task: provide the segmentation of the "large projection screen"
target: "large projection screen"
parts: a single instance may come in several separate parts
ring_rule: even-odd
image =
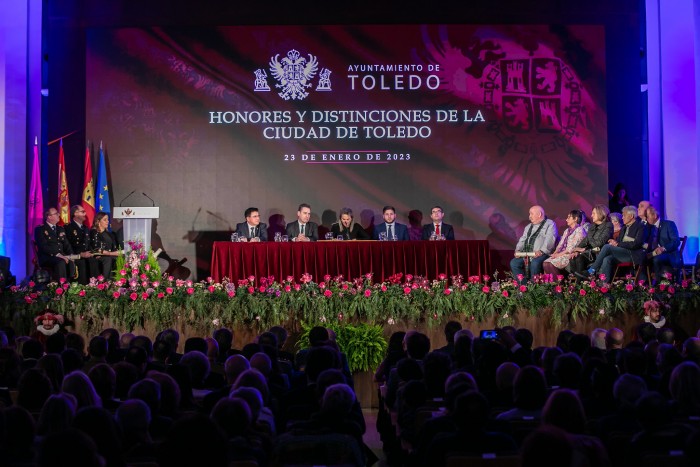
[[[298,203],[309,203],[317,222],[328,225],[341,207],[350,207],[364,227],[381,222],[381,206],[394,205],[401,222],[428,223],[432,205],[442,206],[459,239],[489,239],[495,249],[512,248],[532,204],[540,204],[561,226],[569,210],[607,202],[607,150],[605,84],[604,27],[595,25],[360,25],[356,26],[246,26],[202,28],[143,28],[89,29],[87,35],[87,138],[104,143],[114,204],[133,190],[138,192],[128,203],[150,204],[143,191],[162,208],[158,231],[170,256],[194,256],[194,247],[186,237],[189,230],[226,230],[242,220],[246,207],[259,207],[264,222],[277,224],[294,220]]]

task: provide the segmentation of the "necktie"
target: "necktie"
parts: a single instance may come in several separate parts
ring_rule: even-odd
[[[440,225],[438,224],[436,225],[435,226],[435,233],[438,237],[440,234]]]
[[[300,227],[300,234],[303,235],[304,235],[304,230],[305,224],[301,224]]]
[[[253,238],[255,237],[255,227],[252,227],[250,233],[250,237]]]
[[[393,239],[393,227],[392,225],[388,225],[387,230],[387,234],[389,240]]]
[[[54,225],[51,226],[52,232],[54,232],[55,234],[56,230],[56,226]]]

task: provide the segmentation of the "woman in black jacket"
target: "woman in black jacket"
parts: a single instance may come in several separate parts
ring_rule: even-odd
[[[585,275],[587,269],[594,261],[598,251],[612,238],[613,230],[613,226],[609,219],[610,210],[604,205],[598,204],[593,207],[591,215],[591,224],[589,228],[587,236],[582,239],[574,250],[567,269],[578,276]]]
[[[335,240],[340,236],[342,236],[344,240],[369,240],[370,237],[361,225],[354,223],[353,211],[349,208],[342,208],[340,211],[339,221],[331,225],[331,231]]]

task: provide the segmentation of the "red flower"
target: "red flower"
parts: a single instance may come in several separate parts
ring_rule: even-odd
[[[447,276],[443,273],[439,274],[438,278],[439,280],[443,280],[446,279]]]
[[[166,293],[170,295],[171,294],[173,293],[173,288],[171,287],[167,287],[166,289]]]
[[[407,274],[405,277],[407,282],[410,282],[413,278],[414,277],[410,274]]]
[[[57,288],[55,292],[57,296],[58,295],[62,295],[64,292],[63,288],[59,287],[60,288]]]
[[[138,294],[134,292],[133,291],[130,295],[130,299],[133,301],[137,300],[138,296]]]
[[[648,290],[649,293],[652,294],[656,291],[655,290],[654,287],[650,287]]]
[[[30,280],[28,284],[30,288],[33,288],[35,286],[35,282],[31,281]]]
[[[502,293],[502,294],[504,297],[508,297],[509,295],[509,294],[507,290],[503,290]]]
[[[80,297],[84,297],[86,293],[85,294],[85,290],[81,290],[78,294]]]
[[[294,286],[294,290],[297,291],[298,291],[302,288],[301,287],[299,284],[295,284]]]
[[[112,293],[113,297],[113,298],[118,299],[120,296],[120,292],[118,291],[116,291]]]
[[[625,287],[628,292],[631,292],[634,288],[635,287],[631,284],[627,284]]]
[[[608,292],[609,289],[605,287],[601,287],[600,290],[600,292],[604,294]]]
[[[579,293],[581,296],[585,296],[586,295],[586,291],[584,289],[580,289]]]
[[[324,295],[326,297],[331,297],[332,295],[332,291],[330,290],[325,290]]]
[[[100,283],[97,285],[97,289],[100,290],[104,290],[105,286],[105,284],[104,283]],[[82,292],[84,292],[83,290]]]
[[[364,292],[365,297],[370,297],[371,295],[371,290],[367,289]]]
[[[288,293],[291,292],[291,286],[287,285],[284,287],[284,291]]]
[[[673,286],[669,286],[671,287],[668,287],[668,293],[670,294],[674,294],[675,292],[675,288]]]
[[[148,293],[144,292],[141,294],[141,298],[144,300],[147,300],[148,298]]]
[[[24,299],[27,304],[31,304],[33,301],[31,297],[29,296],[25,296]]]
[[[410,294],[411,290],[411,288],[410,287],[406,287],[403,289],[405,294]]]
[[[444,289],[444,295],[450,295],[452,291],[448,288]]]
[[[259,292],[264,293],[266,290],[267,289],[263,286],[260,286],[259,288]]]
[[[252,287],[248,287],[248,290],[247,288],[249,294],[253,294],[255,291],[255,289],[251,286]]]
[[[488,286],[484,286],[483,288],[482,286],[482,292],[484,293],[488,293],[490,292],[490,288]]]
[[[387,289],[386,285],[382,284],[381,289],[382,292],[386,292],[387,290]]]
[[[659,288],[662,292],[663,291],[667,288],[667,285],[663,283],[661,284],[659,284]]]
[[[66,278],[60,278],[59,281],[60,284],[62,284],[66,282]]]
[[[187,287],[187,292],[190,296],[191,295],[194,293],[194,288],[190,287],[188,289]]]
[[[346,283],[344,283],[341,288],[344,290],[347,290],[348,288],[348,284]]]
[[[161,299],[164,298],[165,294],[163,292],[159,292],[157,295],[157,298]]]
[[[564,276],[562,275],[557,275],[557,281],[561,282],[564,278]]]
[[[208,291],[211,293],[214,293],[215,289],[215,287],[211,285],[208,287]]]
[[[331,276],[327,274],[325,275],[324,276],[324,280],[325,282],[329,282],[331,280]]]
[[[562,287],[558,285],[555,288],[555,292],[558,293],[562,293]]]
[[[228,294],[229,298],[233,298],[235,295],[235,291],[232,290],[228,292]]]
[[[524,292],[523,293],[527,291],[527,287],[525,285],[521,285],[519,288],[520,292]]]

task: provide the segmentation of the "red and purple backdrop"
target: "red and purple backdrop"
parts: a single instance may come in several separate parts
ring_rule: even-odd
[[[550,216],[562,222],[569,210],[607,202],[608,168],[604,26],[473,25],[377,25],[373,26],[257,26],[193,28],[172,27],[95,29],[87,30],[86,91],[86,137],[93,141],[103,140],[108,155],[114,204],[133,190],[138,192],[125,204],[145,204],[144,191],[162,207],[158,232],[171,256],[193,255],[185,234],[192,230],[223,230],[242,220],[245,208],[258,206],[265,222],[293,221],[298,203],[309,203],[318,221],[328,224],[341,207],[351,207],[363,226],[381,222],[381,207],[395,205],[400,221],[408,223],[409,211],[418,210],[427,224],[431,206],[441,204],[459,239],[489,239],[495,248],[512,248],[532,204],[542,204]]]

